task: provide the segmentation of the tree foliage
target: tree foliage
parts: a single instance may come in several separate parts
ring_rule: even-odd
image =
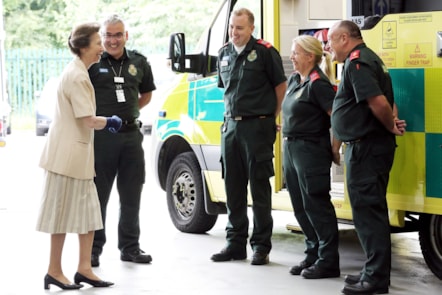
[[[67,37],[73,25],[86,21],[100,21],[106,16],[112,13],[117,13],[123,16],[128,25],[129,37],[127,45],[130,48],[138,49],[147,53],[166,53],[168,49],[169,37],[171,33],[180,31],[186,33],[186,38],[190,44],[195,44],[219,7],[221,0],[207,0],[203,1],[193,0],[178,1],[174,0],[134,0],[124,1],[102,0],[3,0],[6,37],[5,42],[6,49],[19,48],[37,49],[42,48],[66,48]]]

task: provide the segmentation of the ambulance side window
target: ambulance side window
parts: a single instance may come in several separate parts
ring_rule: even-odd
[[[223,46],[226,41],[227,43],[226,37],[227,39],[227,32],[225,32],[225,22],[227,18],[227,11],[228,5],[226,0],[226,4],[222,8],[214,21],[209,33],[208,48],[208,54],[209,58],[208,63],[209,68],[208,69],[208,73],[212,73],[217,71],[216,64],[219,49]]]
[[[229,1],[225,1],[224,6],[220,10],[209,31],[208,38],[208,73],[215,73],[217,70],[217,59],[218,53],[220,49],[225,43],[229,41],[228,32],[228,24],[229,18],[228,13],[228,7]],[[246,7],[250,9],[254,14],[255,18],[255,30],[253,34],[256,38],[261,38],[261,16],[260,1],[252,0],[238,0],[234,8],[235,9],[242,7]]]
[[[238,0],[234,6],[234,10],[238,9],[243,7],[248,9],[254,14],[255,22],[254,20],[255,29],[253,33],[253,36],[258,39],[263,38],[262,29],[262,10],[261,1],[251,0]]]

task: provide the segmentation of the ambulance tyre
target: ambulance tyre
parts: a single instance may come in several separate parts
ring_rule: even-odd
[[[216,222],[218,215],[208,215],[205,210],[204,195],[204,189],[202,181],[201,169],[197,159],[193,152],[186,152],[177,156],[172,162],[167,175],[166,185],[167,201],[169,214],[175,227],[182,232],[189,233],[204,233],[210,230]]]
[[[419,219],[420,225],[419,238],[421,249],[424,259],[426,263],[430,269],[438,278],[442,280],[442,215],[438,215],[422,214]]]

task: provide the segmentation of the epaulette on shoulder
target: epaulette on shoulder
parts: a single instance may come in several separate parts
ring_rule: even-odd
[[[222,50],[228,46],[229,44],[229,42],[227,42],[217,51],[221,52],[221,50]]]
[[[132,52],[136,55],[141,56],[145,58],[147,57],[140,52],[136,50],[132,50]]]
[[[264,46],[268,48],[271,48],[272,46],[272,44],[271,43],[266,41],[262,39],[258,39],[257,42],[259,44]]]
[[[316,70],[314,71],[309,75],[310,79],[311,82],[315,82],[313,81],[320,79],[320,75],[319,74]]]
[[[360,50],[358,50],[360,49],[356,50],[352,52],[351,53],[349,58],[350,60],[351,61],[355,59],[358,59],[360,56]]]

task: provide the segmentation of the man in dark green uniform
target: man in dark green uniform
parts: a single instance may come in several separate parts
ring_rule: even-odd
[[[287,86],[280,55],[272,45],[262,40],[258,40],[252,37],[254,26],[254,16],[249,10],[245,8],[232,12],[229,25],[229,36],[231,41],[220,49],[218,60],[218,85],[225,89],[224,99],[225,103],[225,119],[222,130],[221,154],[227,199],[228,223],[226,227],[226,235],[227,243],[220,253],[214,254],[211,258],[214,262],[245,259],[247,255],[246,247],[247,243],[249,222],[247,214],[247,199],[248,191],[247,187],[250,180],[250,190],[253,202],[253,232],[250,239],[250,243],[254,252],[251,263],[256,266],[269,263],[269,253],[271,249],[271,239],[273,224],[271,213],[271,186],[268,178],[274,175],[273,162],[273,146],[276,136],[277,129],[275,118],[280,112],[281,104]]]
[[[141,250],[139,244],[140,229],[139,222],[139,213],[142,188],[145,180],[145,171],[144,152],[142,147],[143,135],[140,131],[137,119],[140,109],[148,104],[155,89],[151,68],[145,57],[134,51],[126,50],[125,45],[128,35],[123,21],[118,15],[113,15],[105,21],[102,29],[104,46],[106,51],[98,64],[93,65],[89,70],[90,77],[95,89],[97,108],[97,115],[116,114],[123,120],[123,125],[118,134],[111,136],[105,132],[95,131],[95,166],[96,174],[95,181],[101,205],[103,224],[105,224],[106,214],[106,208],[115,178],[117,178],[117,187],[120,198],[120,209],[118,229],[118,247],[121,253],[121,260],[139,263],[150,263],[152,258]],[[105,229],[95,232],[91,261],[92,266],[99,266],[99,258],[106,240]]]
[[[348,275],[342,293],[347,294],[377,294],[388,293],[390,277],[391,261],[391,250],[390,229],[386,197],[386,193],[389,177],[389,173],[393,163],[395,148],[395,135],[402,135],[405,131],[405,121],[395,121],[393,110],[394,100],[391,79],[387,69],[380,58],[373,51],[366,47],[359,29],[357,25],[350,21],[340,21],[329,30],[328,42],[335,59],[339,62],[344,62],[344,67],[340,84],[334,101],[331,121],[334,136],[347,144],[344,157],[346,166],[347,188],[352,209],[354,225],[367,259],[363,268],[359,275]]]

